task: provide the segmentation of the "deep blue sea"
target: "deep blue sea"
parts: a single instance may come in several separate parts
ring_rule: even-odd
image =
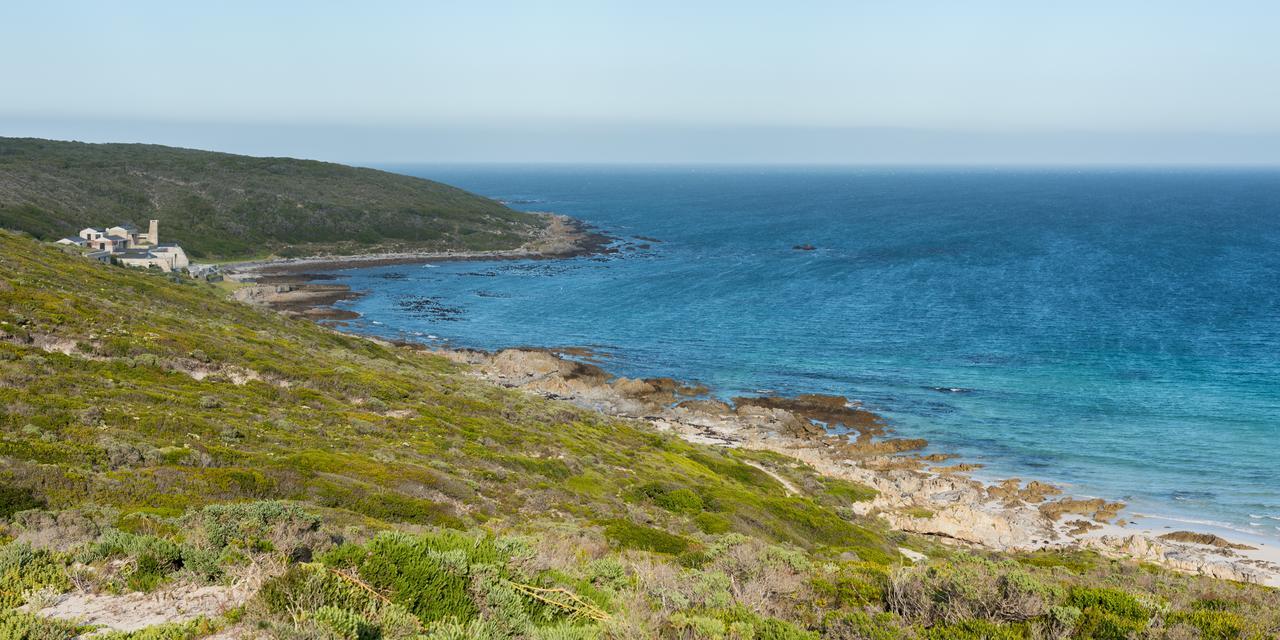
[[[986,465],[986,476],[1039,478],[1070,485],[1071,493],[1129,500],[1134,512],[1212,521],[1257,534],[1280,538],[1280,170],[999,170],[995,169],[446,167],[390,167],[460,186],[525,210],[569,213],[633,244],[617,255],[556,261],[475,262],[383,267],[342,272],[352,286],[369,294],[346,305],[364,316],[351,325],[356,331],[458,346],[590,346],[608,354],[606,368],[624,375],[670,376],[704,382],[718,395],[823,392],[846,395],[889,417],[899,435],[928,438],[934,447]]]

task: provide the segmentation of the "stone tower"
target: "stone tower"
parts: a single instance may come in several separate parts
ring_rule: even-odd
[[[150,244],[154,246],[159,244],[158,239],[158,220],[153,219],[149,221],[149,226],[148,239]]]

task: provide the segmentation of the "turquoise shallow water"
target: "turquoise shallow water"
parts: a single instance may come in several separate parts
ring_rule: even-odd
[[[1280,535],[1280,172],[1202,170],[936,170],[912,169],[392,167],[509,201],[517,208],[569,213],[632,243],[617,255],[561,261],[478,262],[384,267],[341,272],[353,287],[369,295],[345,305],[363,315],[353,330],[461,346],[592,346],[610,354],[605,367],[625,375],[664,375],[705,382],[719,394],[827,392],[848,395],[887,415],[901,435],[928,437],[935,447],[987,465],[986,474],[1042,478],[1072,485],[1073,493],[1127,499],[1138,512],[1215,522],[1259,535]]]

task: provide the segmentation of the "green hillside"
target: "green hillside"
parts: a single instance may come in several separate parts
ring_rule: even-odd
[[[34,139],[0,138],[0,227],[25,231],[41,239],[53,240],[87,227],[132,222],[145,230],[147,219],[160,219],[162,239],[181,243],[192,256],[208,258],[242,257],[277,252],[293,255],[315,252],[361,252],[377,247],[434,250],[493,250],[518,248],[541,223],[538,217],[512,210],[496,202],[440,183],[396,174],[330,163],[284,158],[262,158],[141,144],[92,144]]]
[[[868,488],[821,477],[802,464],[777,455],[696,445],[626,422],[483,383],[440,356],[341,334],[226,300],[224,289],[91,262],[12,233],[0,232],[0,595],[0,638],[69,638],[84,630],[15,610],[87,591],[120,598],[137,591],[181,595],[180,585],[262,585],[230,612],[114,638],[198,638],[229,629],[242,637],[370,640],[380,638],[695,638],[699,639],[1264,638],[1280,629],[1280,598],[1273,590],[1186,576],[1082,553],[1011,556],[966,552],[888,530],[875,518],[854,515],[851,506],[875,495]],[[914,566],[898,548],[925,552],[930,559]],[[801,490],[793,495],[761,466]]]

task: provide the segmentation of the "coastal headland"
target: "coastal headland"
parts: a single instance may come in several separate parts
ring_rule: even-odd
[[[317,280],[331,281],[334,277],[312,272],[405,264],[458,261],[538,259],[557,259],[610,251],[614,239],[573,218],[557,214],[541,213],[545,225],[529,241],[514,249],[478,251],[406,251],[268,259],[227,264],[222,268],[230,280],[247,284],[234,292],[233,297],[240,301],[267,305],[287,314],[327,320],[340,320],[355,317],[350,312],[334,308],[332,304],[360,296],[346,285],[329,282],[317,284]]]

